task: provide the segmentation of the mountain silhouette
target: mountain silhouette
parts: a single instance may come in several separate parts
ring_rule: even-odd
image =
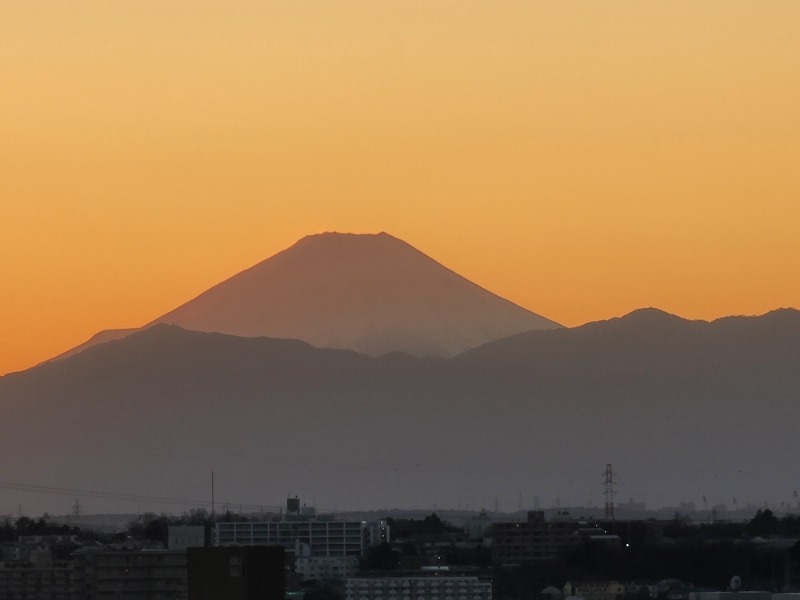
[[[163,323],[178,325],[184,329],[251,337],[258,336],[299,339],[318,347],[350,349],[371,355],[400,351],[420,356],[429,355],[450,356],[492,340],[529,330],[558,328],[558,324],[524,309],[477,286],[400,240],[385,233],[357,235],[353,234],[325,233],[304,238],[291,247],[211,288],[194,299],[156,319],[150,324]]]
[[[402,241],[386,233],[370,234],[324,233],[305,237],[289,248],[218,284],[186,303],[147,324],[145,328],[161,323],[175,325],[188,330],[225,333],[238,336],[298,339],[322,348],[350,349],[373,356],[402,351],[416,356],[452,356],[490,341],[525,331],[560,328],[559,324],[529,311],[474,284]],[[127,336],[139,329],[117,329],[99,332],[86,342],[54,358],[62,360],[97,344]]]
[[[743,502],[781,501],[790,495],[796,476],[796,425],[800,420],[800,312],[782,309],[760,317],[731,317],[710,322],[688,321],[650,308],[623,317],[577,327],[528,332],[493,341],[453,358],[417,357],[397,352],[375,358],[349,350],[321,349],[300,341],[196,332],[162,324],[0,380],[0,451],[15,458],[5,466],[4,480],[38,483],[56,488],[116,491],[171,498],[206,499],[209,471],[216,471],[218,498],[253,504],[277,504],[287,491],[318,497],[323,507],[407,507],[454,506],[469,497],[474,508],[491,505],[498,496],[503,506],[539,495],[543,502],[584,501],[600,488],[600,471],[610,461],[619,475],[619,492],[656,506],[708,496],[720,500],[735,496]],[[53,509],[45,500],[28,497],[25,505]]]

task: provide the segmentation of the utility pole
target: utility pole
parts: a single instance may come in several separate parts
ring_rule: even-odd
[[[605,507],[605,518],[612,521],[615,520],[614,509],[614,499],[615,491],[614,474],[612,466],[612,463],[607,463],[604,473],[604,485]]]
[[[214,476],[214,472],[212,469],[211,476],[211,519],[214,523],[215,515],[215,491]]]

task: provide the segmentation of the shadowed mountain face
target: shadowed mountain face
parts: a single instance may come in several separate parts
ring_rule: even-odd
[[[327,233],[304,238],[290,248],[227,280],[153,322],[173,324],[189,330],[226,333],[239,336],[262,336],[299,339],[318,347],[345,348],[373,355],[402,351],[417,355],[453,355],[492,340],[529,330],[557,328],[557,324],[509,302],[473,284],[401,241],[387,234],[365,235]]]
[[[4,480],[177,498],[207,499],[209,471],[216,471],[219,503],[277,504],[288,492],[317,497],[322,507],[372,507],[491,506],[497,496],[503,508],[517,507],[519,494],[527,506],[535,494],[542,502],[583,503],[600,496],[602,467],[613,461],[620,494],[658,506],[708,496],[711,502],[788,500],[800,475],[796,458],[797,424],[800,420],[800,312],[786,309],[755,318],[735,317],[711,322],[687,321],[650,309],[626,316],[571,329],[529,332],[490,343],[451,359],[417,358],[399,353],[375,358],[349,351],[315,348],[302,342],[193,332],[163,324],[87,350],[75,356],[0,379],[0,452],[15,459],[4,466]],[[0,500],[14,507],[20,500],[0,488]]]

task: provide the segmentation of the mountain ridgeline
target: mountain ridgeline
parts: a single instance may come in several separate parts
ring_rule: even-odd
[[[659,506],[707,496],[715,502],[790,498],[800,476],[796,459],[797,425],[800,420],[800,313],[786,308],[760,317],[731,317],[712,322],[688,321],[648,308],[620,318],[577,327],[530,331],[492,341],[451,358],[421,357],[395,352],[377,358],[348,350],[318,348],[302,341],[198,332],[163,323],[0,380],[0,443],[6,456],[16,457],[4,469],[5,480],[43,482],[54,487],[124,491],[169,498],[206,499],[209,471],[217,472],[218,497],[233,502],[277,504],[288,491],[316,497],[325,507],[371,507],[490,506],[497,497],[507,508],[518,499],[583,503],[600,497],[602,465],[612,461],[619,475],[618,493]]]
[[[161,323],[177,325],[188,330],[226,333],[239,336],[300,339],[318,347],[349,349],[375,356],[396,351],[422,356],[451,356],[495,339],[530,330],[558,328],[558,324],[518,306],[470,282],[404,242],[386,233],[372,234],[325,233],[305,237],[291,247],[212,287],[195,298],[154,320],[149,326]],[[81,350],[105,339],[127,335],[130,331],[117,330],[101,334],[76,350]]]

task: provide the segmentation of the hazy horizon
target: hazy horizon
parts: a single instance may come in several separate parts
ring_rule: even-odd
[[[656,2],[421,0],[291,0],[80,2],[35,0],[0,7],[2,97],[0,115],[0,445],[11,458],[0,480],[0,512],[11,512],[26,493],[53,507],[71,492],[195,500],[206,498],[208,472],[219,472],[220,502],[278,503],[289,493],[332,506],[399,504],[501,506],[538,495],[543,504],[584,502],[590,489],[599,500],[602,468],[609,461],[620,474],[620,499],[709,502],[790,501],[799,474],[792,458],[800,412],[800,317],[782,308],[800,308],[800,35],[800,2],[793,0],[724,0]],[[322,232],[390,234],[396,250],[353,250],[340,264],[331,245],[300,261],[298,247]],[[143,328],[159,320],[201,332],[154,327],[34,369],[106,330]],[[719,321],[735,314],[767,317]]]
[[[41,492],[73,489],[149,497],[205,499],[211,470],[217,473],[221,503],[278,504],[282,495],[295,493],[343,508],[487,505],[488,499],[538,495],[545,507],[559,496],[563,504],[576,504],[602,491],[601,466],[614,463],[620,499],[634,498],[656,508],[708,496],[710,503],[790,502],[798,471],[792,450],[796,439],[800,312],[792,309],[754,318],[729,318],[710,323],[684,320],[653,310],[644,310],[611,321],[579,327],[533,331],[497,340],[453,358],[417,358],[399,353],[375,358],[345,350],[319,349],[302,342],[195,332],[161,324],[30,371],[0,379],[4,431],[0,444],[15,459],[4,471],[2,498],[29,497],[37,491],[8,485],[12,482],[46,486]]]
[[[79,351],[88,343],[92,343],[99,333],[101,341],[107,339],[102,335],[107,333],[112,335],[111,339],[115,339],[119,335],[125,335],[124,330],[134,331],[151,324],[155,321],[151,319],[138,325],[131,325],[94,330],[83,339],[70,346],[59,349],[54,354],[45,356],[31,364],[27,364],[4,372],[0,372],[0,376],[21,372],[72,351]],[[619,318],[636,311],[644,309],[655,309],[683,319],[709,322],[730,317],[742,316],[749,317],[761,316],[782,309],[798,309],[798,306],[775,306],[758,313],[733,313],[721,314],[706,318],[702,317],[689,317],[685,315],[671,312],[658,305],[636,306],[625,312],[598,317],[585,322],[576,323],[564,326],[571,328],[578,327],[596,322]],[[192,296],[187,298],[180,305],[191,302],[208,290],[203,290]],[[231,278],[227,277],[222,280],[211,285],[209,289]],[[165,311],[168,315],[175,307],[171,307]],[[249,265],[242,270],[246,270],[256,265]],[[317,347],[327,347],[323,344]]]
[[[353,232],[318,232],[305,235],[286,248],[280,250],[274,255],[267,257],[253,265],[248,265],[238,272],[229,274],[220,280],[211,284],[208,289],[201,290],[180,302],[177,306],[168,307],[164,310],[165,316],[169,316],[176,310],[195,301],[204,294],[235,277],[253,269],[262,263],[291,249],[305,239],[332,233],[353,235]],[[61,348],[54,353],[37,359],[34,363],[11,369],[5,372],[0,372],[0,376],[25,370],[43,362],[57,357],[66,352],[73,350],[80,350],[84,343],[92,341],[92,338],[98,334],[106,332],[112,333],[116,330],[122,330],[129,329],[133,331],[163,317],[158,317],[139,324],[118,325],[104,329],[95,329],[83,339],[68,347]],[[578,327],[593,322],[618,318],[637,310],[648,308],[655,308],[685,319],[706,321],[711,322],[717,319],[735,316],[757,316],[784,308],[797,308],[793,306],[772,306],[762,312],[749,314],[737,313],[720,314],[709,318],[697,317],[690,317],[686,315],[674,313],[659,305],[644,305],[634,307],[622,313],[602,316],[585,322],[567,325],[567,327]],[[370,232],[365,234],[361,233],[355,236],[374,235],[380,232]],[[277,335],[276,337],[296,337],[301,340],[303,336],[293,336]],[[493,294],[497,294],[493,289],[483,288]],[[204,330],[215,331],[224,331],[224,329],[213,329]],[[314,344],[320,347],[326,347],[326,344]],[[436,257],[430,256],[433,260],[438,262]],[[408,243],[406,239],[399,241]],[[527,307],[521,306],[527,310],[531,310]],[[546,314],[541,316],[549,318]]]

